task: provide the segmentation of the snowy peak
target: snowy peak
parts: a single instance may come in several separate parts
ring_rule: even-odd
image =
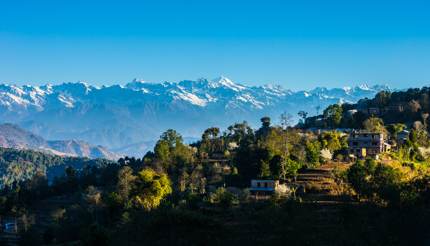
[[[212,80],[210,84],[213,88],[223,87],[226,88],[236,91],[240,91],[246,89],[246,87],[239,84],[234,83],[233,81],[226,77],[222,76]]]
[[[289,90],[284,90],[282,86],[273,84],[267,84],[260,87],[263,89],[264,93],[266,93],[270,95],[277,96],[283,96],[293,93]]]
[[[79,81],[81,82],[71,83],[71,82],[53,86],[53,87],[55,91],[60,93],[61,92],[66,94],[79,95],[87,95],[94,90],[97,90],[97,88],[88,84],[88,83]]]
[[[283,89],[280,85],[271,84],[255,87],[245,86],[234,82],[226,77],[222,76],[213,80],[200,79],[195,81],[187,80],[176,83],[169,82],[157,83],[148,83],[142,80],[135,79],[123,87],[112,86],[97,88],[84,82],[66,83],[55,85],[31,86],[27,85],[23,86],[0,84],[0,105],[12,111],[21,108],[33,109],[39,111],[47,107],[51,108],[53,102],[66,108],[73,108],[81,102],[98,103],[97,96],[113,100],[120,99],[126,102],[153,100],[157,98],[166,102],[179,100],[195,106],[204,107],[216,103],[223,103],[227,106],[244,107],[248,106],[252,108],[262,109],[267,106],[274,105],[285,100],[286,96],[293,98],[303,97],[308,98],[317,98],[321,100],[337,98],[347,102],[354,101],[364,97],[368,97],[382,90],[389,90],[388,86],[369,86],[365,84],[353,87],[335,88],[318,87],[312,90],[295,92]],[[126,91],[136,91],[142,93],[132,94]]]
[[[207,105],[208,102],[209,101],[203,98],[200,98],[196,95],[186,91],[182,89],[183,90],[176,91],[172,91],[172,94],[175,100],[176,99],[183,100],[188,102],[194,105],[203,107]]]

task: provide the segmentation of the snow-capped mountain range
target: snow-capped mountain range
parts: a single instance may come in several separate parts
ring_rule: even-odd
[[[276,124],[281,113],[286,112],[294,116],[301,110],[305,110],[311,115],[317,114],[317,108],[323,109],[330,104],[342,102],[355,102],[362,98],[373,97],[378,91],[390,89],[386,86],[362,86],[329,89],[321,87],[306,91],[291,91],[278,85],[248,86],[234,82],[224,76],[213,80],[199,79],[194,81],[186,80],[179,82],[148,83],[137,79],[124,85],[118,85],[95,87],[83,82],[35,86],[28,85],[22,86],[0,84],[0,123],[8,122],[16,124],[47,139],[80,139],[93,144],[106,146],[111,150],[129,155],[142,156],[165,129],[174,128],[186,137],[197,138],[204,129],[213,126],[224,128],[233,123],[245,120],[257,128],[261,116],[270,116]]]

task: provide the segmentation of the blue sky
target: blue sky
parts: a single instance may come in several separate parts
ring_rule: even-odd
[[[363,83],[374,84],[388,84],[393,87],[400,88],[430,84],[430,4],[423,1],[334,1],[328,0],[324,1],[226,0],[208,1],[202,0],[106,1],[43,1],[16,1],[0,0],[0,81],[17,84],[74,81],[83,80],[93,84],[108,84],[128,82],[134,78],[139,78],[149,81],[175,81],[204,77],[211,78],[224,75],[238,82],[255,85],[267,83],[277,83],[292,89],[304,89],[320,86],[332,87]]]

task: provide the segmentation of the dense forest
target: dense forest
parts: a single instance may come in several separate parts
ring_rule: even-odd
[[[180,134],[171,128],[161,135],[153,150],[141,158],[122,158],[116,163],[102,161],[55,157],[29,151],[1,150],[2,170],[6,173],[0,197],[0,210],[3,220],[13,220],[18,227],[19,245],[226,245],[241,243],[268,245],[421,245],[430,243],[428,223],[430,216],[430,158],[427,120],[428,104],[425,99],[430,91],[424,88],[398,92],[381,92],[373,99],[365,99],[354,105],[333,105],[324,110],[323,115],[308,118],[306,112],[299,112],[303,122],[296,126],[290,126],[289,117],[282,115],[280,125],[273,124],[268,116],[261,118],[261,128],[254,130],[245,122],[233,124],[224,131],[216,127],[209,128],[203,132],[200,140],[192,144],[185,144]],[[353,128],[386,133],[395,149],[391,152],[383,154],[380,159],[351,159],[348,153],[348,133],[337,128]],[[251,179],[278,180],[290,188],[287,194],[275,194],[269,199],[257,200],[249,193]],[[65,174],[48,181],[46,170],[55,166],[61,166]],[[393,117],[387,110],[400,110],[409,117]],[[406,128],[409,134],[406,141],[400,141],[397,135]]]

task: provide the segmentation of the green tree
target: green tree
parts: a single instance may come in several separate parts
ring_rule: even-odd
[[[228,127],[227,130],[227,137],[229,141],[230,142],[234,142],[238,144],[239,144],[243,141],[253,141],[254,135],[252,128],[248,125],[249,124],[245,121],[241,123],[237,123]]]
[[[220,129],[216,127],[212,127],[207,129],[206,129],[202,135],[202,139],[200,143],[199,152],[202,153],[206,153],[210,155],[214,153],[223,153],[225,149],[224,140],[224,139],[219,137]]]
[[[261,160],[260,165],[260,178],[270,178],[271,176],[271,172],[269,162],[266,160]]]
[[[336,151],[347,147],[346,139],[341,136],[339,132],[333,131],[326,131],[328,132],[324,132],[319,136],[319,140],[321,143],[321,149],[327,148],[328,149],[333,153]]]
[[[224,208],[228,208],[235,204],[239,202],[238,198],[232,193],[227,190],[223,187],[219,187],[215,192],[211,194],[210,198],[210,202],[217,204]]]
[[[270,161],[270,172],[273,178],[276,179],[280,179],[284,178],[286,174],[284,170],[284,165],[285,161],[282,157],[281,155],[275,155]]]
[[[289,159],[285,159],[287,160],[283,163],[285,165],[285,169],[286,175],[287,175],[291,176],[296,177],[298,173],[298,170],[303,166],[302,163]]]
[[[335,128],[339,126],[341,122],[342,118],[343,109],[342,109],[341,105],[337,104],[333,104],[326,108],[323,113],[324,118],[326,121],[328,127]]]
[[[359,160],[348,169],[347,176],[348,181],[359,196],[370,198],[372,197],[373,192],[371,184],[371,179],[375,169],[376,169],[376,161],[369,159],[365,161]]]
[[[358,161],[353,165],[350,168],[347,173],[347,177],[349,182],[355,191],[362,197],[370,199],[374,199],[376,198],[381,199],[392,204],[399,204],[401,196],[401,180],[402,176],[399,170],[381,163],[376,163],[376,161],[372,159],[368,159],[365,161]]]
[[[393,123],[395,124],[391,124],[387,126],[387,129],[390,134],[395,138],[397,138],[397,134],[404,130],[406,127],[406,125],[402,123]]]
[[[375,169],[373,176],[373,187],[375,191],[379,197],[394,204],[398,204],[400,201],[400,196],[401,174],[399,170],[379,163]]]
[[[391,93],[387,91],[381,91],[375,95],[375,100],[379,107],[382,107],[387,106],[391,98]]]
[[[178,145],[183,143],[183,139],[181,135],[179,133],[172,129],[169,129],[163,133],[162,134],[160,137],[160,140],[163,140],[167,142],[170,148],[173,148]]]
[[[118,175],[118,181],[116,189],[116,191],[125,207],[129,207],[129,197],[134,185],[135,179],[136,181],[136,176],[133,175],[133,170],[128,166],[124,166],[119,170]]]
[[[220,132],[220,129],[216,127],[212,127],[207,129],[206,129],[202,135],[202,140],[208,140],[217,138]]]
[[[267,117],[262,117],[260,120],[262,124],[262,126],[256,132],[256,137],[260,139],[265,137],[269,134],[271,129],[270,124],[271,126],[271,121],[270,117],[269,117],[265,116]]]
[[[321,150],[321,145],[319,141],[307,141],[306,144],[306,161],[312,165],[313,166],[319,163],[320,152]]]
[[[171,164],[171,156],[169,144],[166,140],[159,140],[156,145],[154,149],[156,160],[164,169],[167,169]]]
[[[256,154],[255,147],[251,145],[242,145],[238,148],[234,161],[238,169],[238,173],[247,185],[249,180],[255,178],[259,173],[259,168],[258,163],[256,159]]]
[[[387,132],[386,128],[385,128],[383,120],[381,118],[375,117],[372,116],[363,122],[363,128],[371,132],[375,132],[382,133],[386,134]]]

